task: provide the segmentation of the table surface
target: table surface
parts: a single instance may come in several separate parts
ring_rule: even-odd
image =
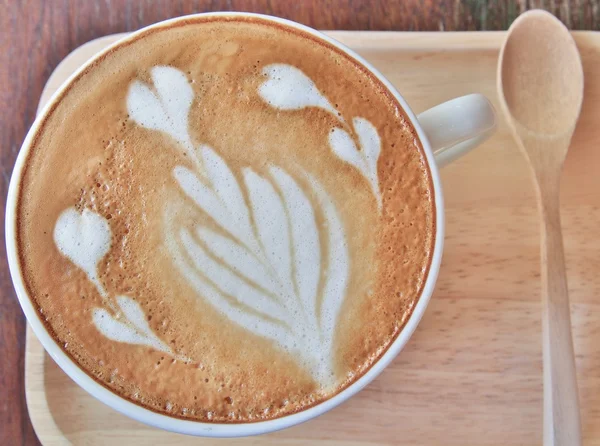
[[[8,184],[16,156],[27,130],[33,121],[40,94],[49,75],[60,61],[75,48],[88,41],[107,34],[130,31],[167,18],[198,12],[225,10],[249,11],[275,15],[297,21],[318,29],[419,31],[424,30],[503,30],[524,10],[531,7],[542,7],[551,11],[572,29],[600,30],[600,0],[392,0],[386,1],[364,0],[128,0],[0,0],[0,165],[2,176],[0,184],[0,198],[4,212]],[[24,361],[25,321],[15,295],[9,275],[4,244],[0,245],[0,445],[39,444],[29,420],[24,393]],[[4,233],[4,213],[0,220],[0,227]]]

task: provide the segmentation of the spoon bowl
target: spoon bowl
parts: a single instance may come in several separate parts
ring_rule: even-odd
[[[534,10],[517,18],[511,27],[500,57],[500,86],[506,107],[515,122],[534,133],[548,135],[560,135],[574,130],[583,100],[583,70],[580,57],[575,42],[566,27],[557,19],[547,11]]]

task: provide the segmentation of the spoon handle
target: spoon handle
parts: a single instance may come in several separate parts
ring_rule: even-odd
[[[570,312],[560,217],[558,180],[550,182],[556,184],[551,187],[547,184],[541,188],[542,226],[541,256],[542,268],[542,304],[543,344],[544,395],[544,446],[581,446],[581,431],[577,384],[571,328]]]

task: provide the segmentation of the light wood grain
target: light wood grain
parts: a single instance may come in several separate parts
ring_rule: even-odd
[[[528,168],[502,121],[496,135],[486,144],[444,170],[442,176],[446,202],[447,233],[443,264],[436,290],[424,318],[406,348],[378,379],[348,402],[324,416],[295,428],[261,437],[228,441],[193,439],[152,429],[122,416],[91,398],[59,370],[29,331],[27,340],[26,389],[31,419],[44,445],[82,444],[241,445],[299,445],[319,441],[327,445],[535,445],[542,441],[542,371],[539,240],[534,190],[530,182]],[[582,54],[587,84],[583,111],[563,173],[562,207],[566,260],[570,281],[573,333],[580,388],[584,445],[600,445],[600,300],[600,241],[597,237],[600,220],[600,150],[600,129],[596,122],[600,111],[600,34],[575,33]],[[504,33],[469,34],[335,33],[330,34],[354,48],[383,72],[398,88],[417,113],[449,98],[474,92],[486,94],[497,106],[495,82],[497,55]],[[57,73],[63,77],[99,46],[73,56]],[[56,88],[59,78],[51,79],[50,88]],[[110,43],[110,37],[94,45]]]
[[[559,197],[561,172],[580,113],[584,94],[584,83],[582,63],[575,43],[566,27],[551,14],[540,10],[533,10],[521,15],[511,26],[500,52],[498,67],[498,96],[500,105],[515,141],[523,152],[531,167],[541,219],[541,275],[544,408],[543,439],[545,446],[581,446],[580,415],[570,315],[570,310],[560,215]]]

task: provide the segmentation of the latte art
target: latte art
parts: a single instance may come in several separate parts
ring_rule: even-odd
[[[176,264],[198,293],[235,323],[275,342],[288,352],[297,354],[319,382],[328,383],[335,377],[331,351],[338,313],[346,292],[349,263],[344,230],[331,199],[315,180],[306,175],[313,188],[328,231],[326,244],[320,243],[313,205],[298,184],[282,168],[269,167],[269,180],[246,168],[243,172],[244,184],[251,205],[247,206],[239,184],[227,165],[210,147],[202,146],[195,150],[187,131],[191,89],[180,71],[167,67],[152,68],[152,77],[157,94],[138,82],[131,86],[127,101],[130,116],[143,127],[168,133],[185,150],[190,150],[197,172],[178,165],[173,173],[183,192],[218,224],[225,236],[199,225],[193,233],[183,228],[165,235]],[[110,233],[108,222],[85,209],[80,218],[74,209],[68,209],[59,218],[55,231],[55,240],[59,249],[85,272],[100,294],[107,295],[97,278],[96,266],[109,249]],[[117,300],[119,307],[108,305],[118,316],[125,315],[127,323],[121,322],[104,309],[96,309],[92,316],[98,331],[114,341],[151,346],[170,355],[174,353],[153,334],[139,305],[121,295]],[[279,66],[280,71],[295,73],[295,79],[306,79],[296,68]],[[323,250],[328,253],[323,263],[320,256]],[[280,94],[279,104],[288,100]],[[226,296],[236,299],[232,305]]]
[[[81,215],[73,208],[69,208],[61,214],[55,226],[54,235],[55,242],[61,253],[67,257],[76,265],[83,270],[98,292],[105,300],[106,307],[110,310],[99,308],[94,309],[92,319],[98,331],[108,338],[114,341],[149,346],[166,353],[173,354],[170,348],[159,339],[152,331],[147,323],[145,314],[135,300],[126,296],[117,296],[114,302],[108,299],[108,293],[98,279],[97,265],[109,250],[110,246],[111,233],[108,222],[101,216],[85,209]]]
[[[345,126],[345,121],[326,98],[318,91],[314,83],[298,69],[292,66],[284,64],[273,64],[264,68],[262,73],[269,78],[260,88],[260,93],[263,99],[273,106],[285,110],[293,110],[308,107],[319,107],[333,114],[339,121],[340,125]],[[380,138],[375,127],[367,120],[356,116],[352,121],[352,125],[360,143],[358,148],[349,133],[341,127],[334,127],[329,137],[329,142],[332,149],[340,158],[358,169],[369,183],[377,200],[379,208],[381,205],[381,196],[378,183],[377,164],[381,148]]]
[[[393,97],[352,59],[299,33],[288,32],[261,21],[199,20],[180,27],[168,27],[115,49],[77,79],[47,118],[31,150],[21,186],[18,230],[24,280],[49,330],[82,369],[109,389],[146,408],[187,419],[223,422],[247,422],[284,416],[325,400],[359,378],[382,355],[401,330],[419,296],[429,268],[435,227],[432,188],[424,157],[413,130]]]
[[[255,225],[236,232],[246,233],[249,238],[239,240],[228,238],[198,225],[193,232],[183,229],[168,235],[174,239],[169,241],[177,266],[198,292],[234,322],[248,330],[274,341],[286,351],[300,358],[301,362],[320,383],[329,384],[335,376],[331,352],[339,310],[345,296],[348,274],[348,257],[343,228],[333,204],[324,191],[317,189],[319,209],[328,225],[327,241],[320,240],[311,203],[296,182],[281,169],[271,167],[269,180],[249,170],[244,173],[245,186],[251,201],[250,209],[228,209],[225,216],[220,213],[212,214],[206,204],[212,200],[198,192],[202,186],[194,179],[178,178],[181,186],[195,203],[217,221],[222,217],[240,217],[248,225],[250,212]],[[236,202],[242,196],[239,189],[223,199],[222,204]],[[326,259],[321,259],[321,251],[327,252]],[[234,298],[234,304],[230,303],[227,296]]]

